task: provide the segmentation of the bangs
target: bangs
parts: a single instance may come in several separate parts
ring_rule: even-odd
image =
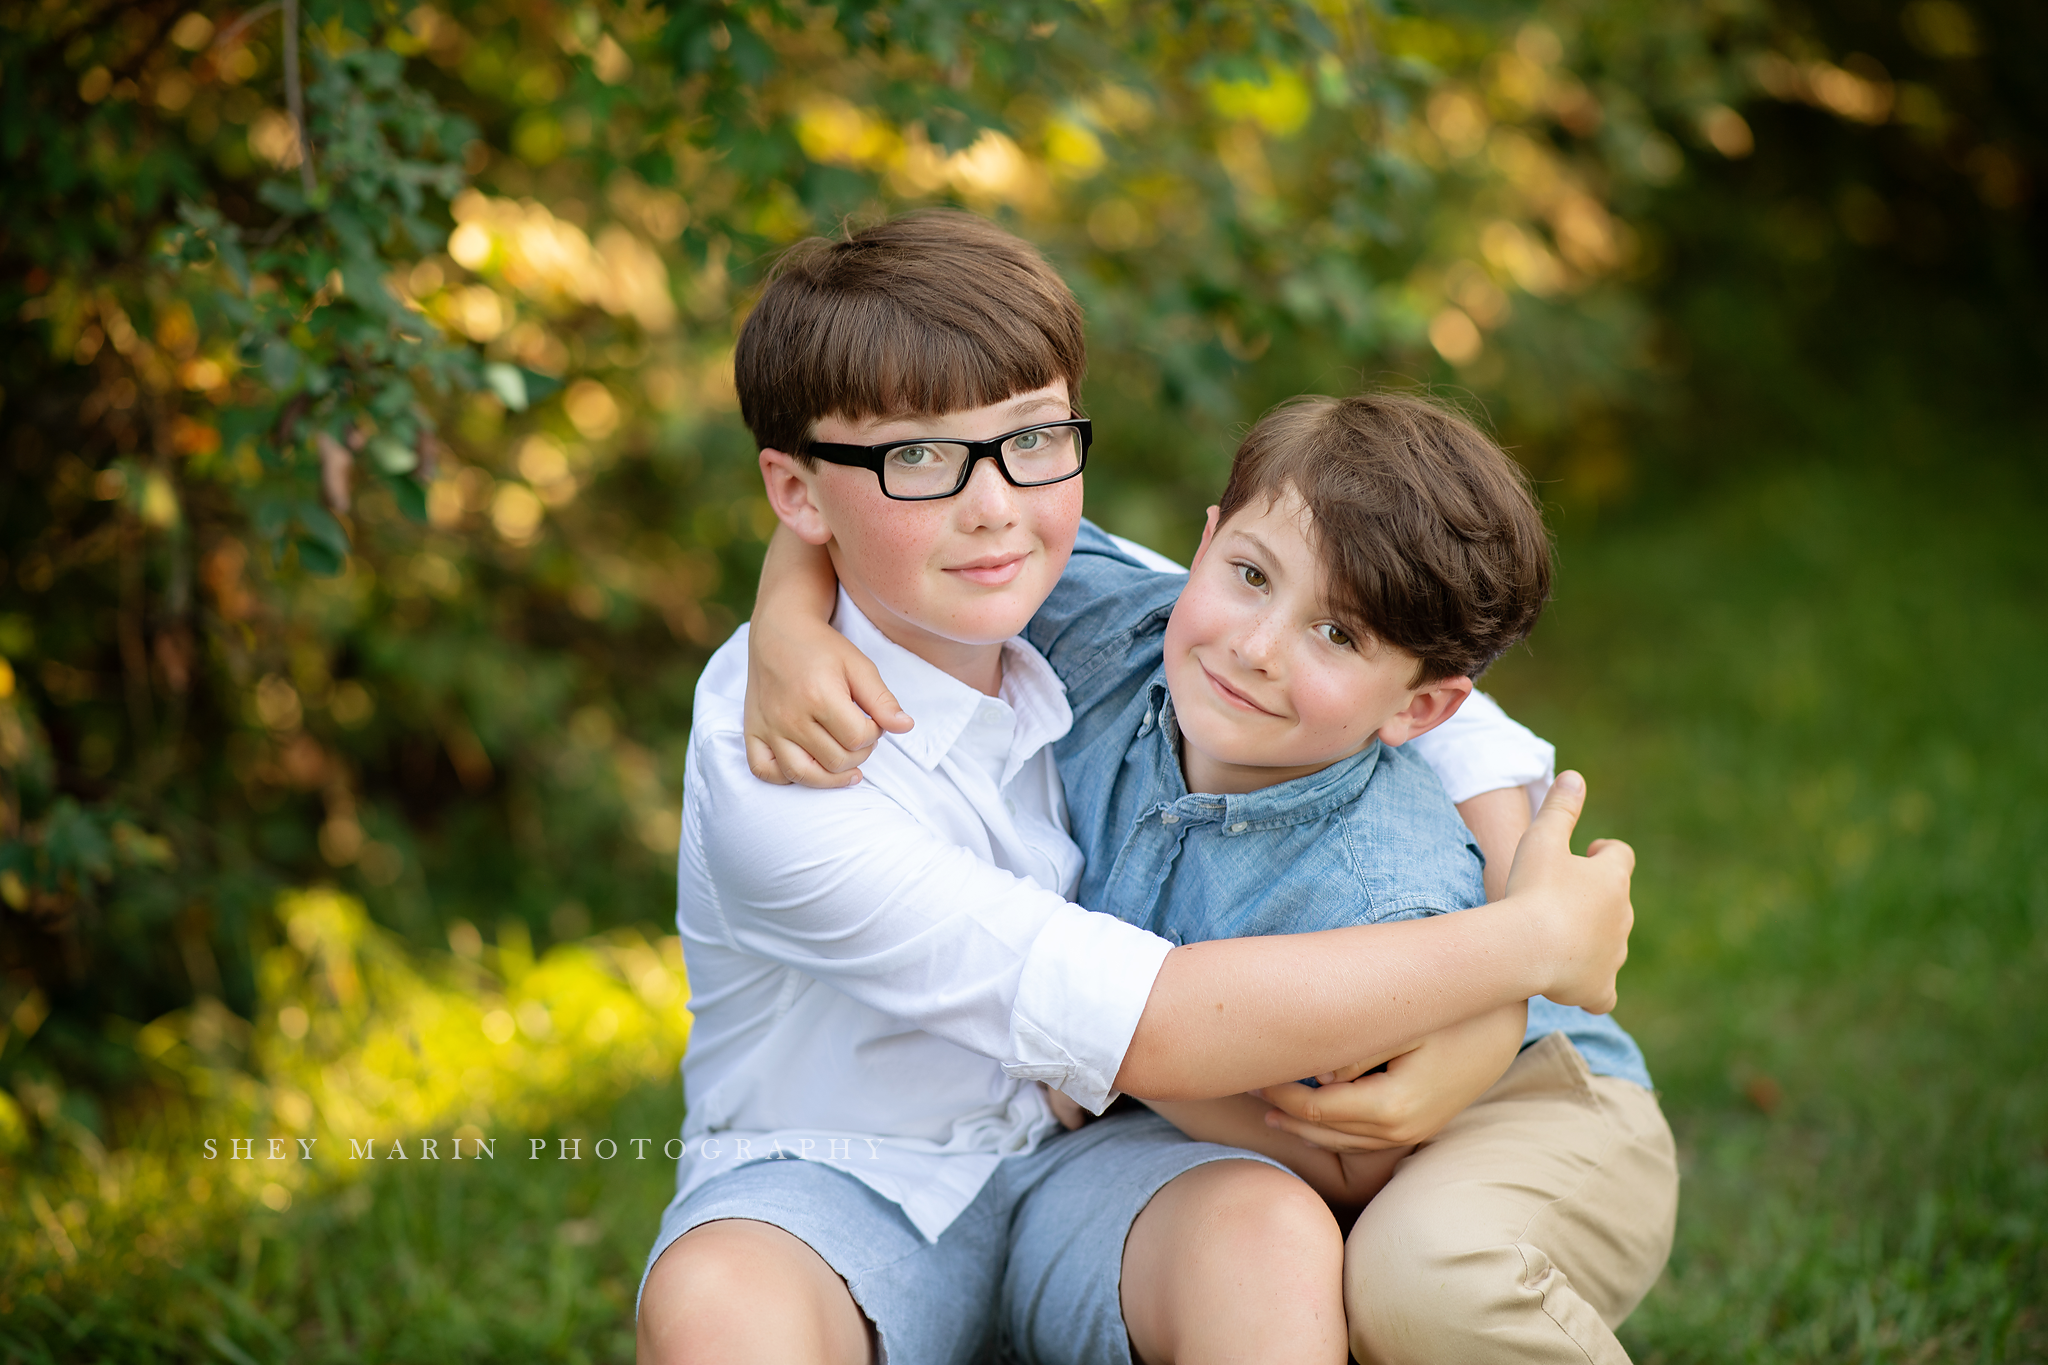
[[[1275,499],[1291,488],[1308,508],[1310,535],[1326,572],[1328,603],[1335,613],[1416,656],[1419,670],[1414,685],[1460,675],[1476,677],[1501,653],[1528,635],[1550,594],[1550,546],[1525,473],[1466,416],[1424,398],[1382,393],[1344,399],[1304,398],[1280,406],[1256,424],[1239,448],[1219,510],[1225,520],[1256,499]]]
[[[976,310],[919,308],[883,293],[838,298],[821,312],[816,349],[794,359],[793,387],[816,396],[819,405],[811,420],[830,414],[853,420],[933,415],[988,406],[1018,393],[1040,389],[1069,374],[1070,364],[1044,332],[1024,317],[990,308]]]

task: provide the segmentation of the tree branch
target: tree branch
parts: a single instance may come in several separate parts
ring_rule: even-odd
[[[284,66],[287,106],[296,128],[300,143],[301,157],[299,168],[302,190],[310,200],[316,187],[312,163],[312,146],[305,114],[300,76],[299,29],[298,0],[282,0],[284,19]]]
[[[232,44],[243,32],[266,16],[282,7],[282,0],[268,0],[250,10],[216,36],[213,43],[214,48],[224,48]]]

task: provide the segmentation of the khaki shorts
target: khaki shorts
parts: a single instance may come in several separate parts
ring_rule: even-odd
[[[1673,1138],[1653,1093],[1625,1080],[1592,1075],[1565,1035],[1557,1032],[1526,1049],[1488,1092],[1400,1164],[1391,1180],[1361,1215],[1346,1244],[1345,1289],[1353,1352],[1364,1365],[1477,1365],[1492,1361],[1622,1365],[1628,1360],[1613,1330],[1644,1297],[1666,1263],[1674,1234],[1678,1185]]]

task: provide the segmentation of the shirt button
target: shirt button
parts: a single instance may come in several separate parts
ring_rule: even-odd
[[[1168,812],[1161,816],[1163,824],[1175,824],[1179,822],[1180,818],[1176,813]]]
[[[1248,822],[1239,821],[1234,823],[1229,827],[1231,833],[1236,834],[1244,832],[1248,827]]]

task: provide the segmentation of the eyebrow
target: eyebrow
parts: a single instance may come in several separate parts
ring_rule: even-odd
[[[1063,411],[1071,411],[1071,402],[1051,395],[1041,395],[1017,404],[1009,410],[1015,414],[1020,415],[1027,414],[1041,408],[1051,408]]]
[[[1072,412],[1071,400],[1064,401],[1054,396],[1046,395],[1021,402],[1007,409],[1015,416],[1026,417],[1040,409],[1050,408],[1063,414]],[[901,424],[905,426],[934,426],[944,414],[903,413],[870,418],[879,427]],[[901,439],[910,440],[922,439],[931,440],[947,439],[942,436],[921,434],[913,436],[883,438],[884,442]]]
[[[1244,541],[1248,542],[1259,555],[1276,565],[1279,557],[1271,547],[1252,531],[1240,530],[1234,533]]]

